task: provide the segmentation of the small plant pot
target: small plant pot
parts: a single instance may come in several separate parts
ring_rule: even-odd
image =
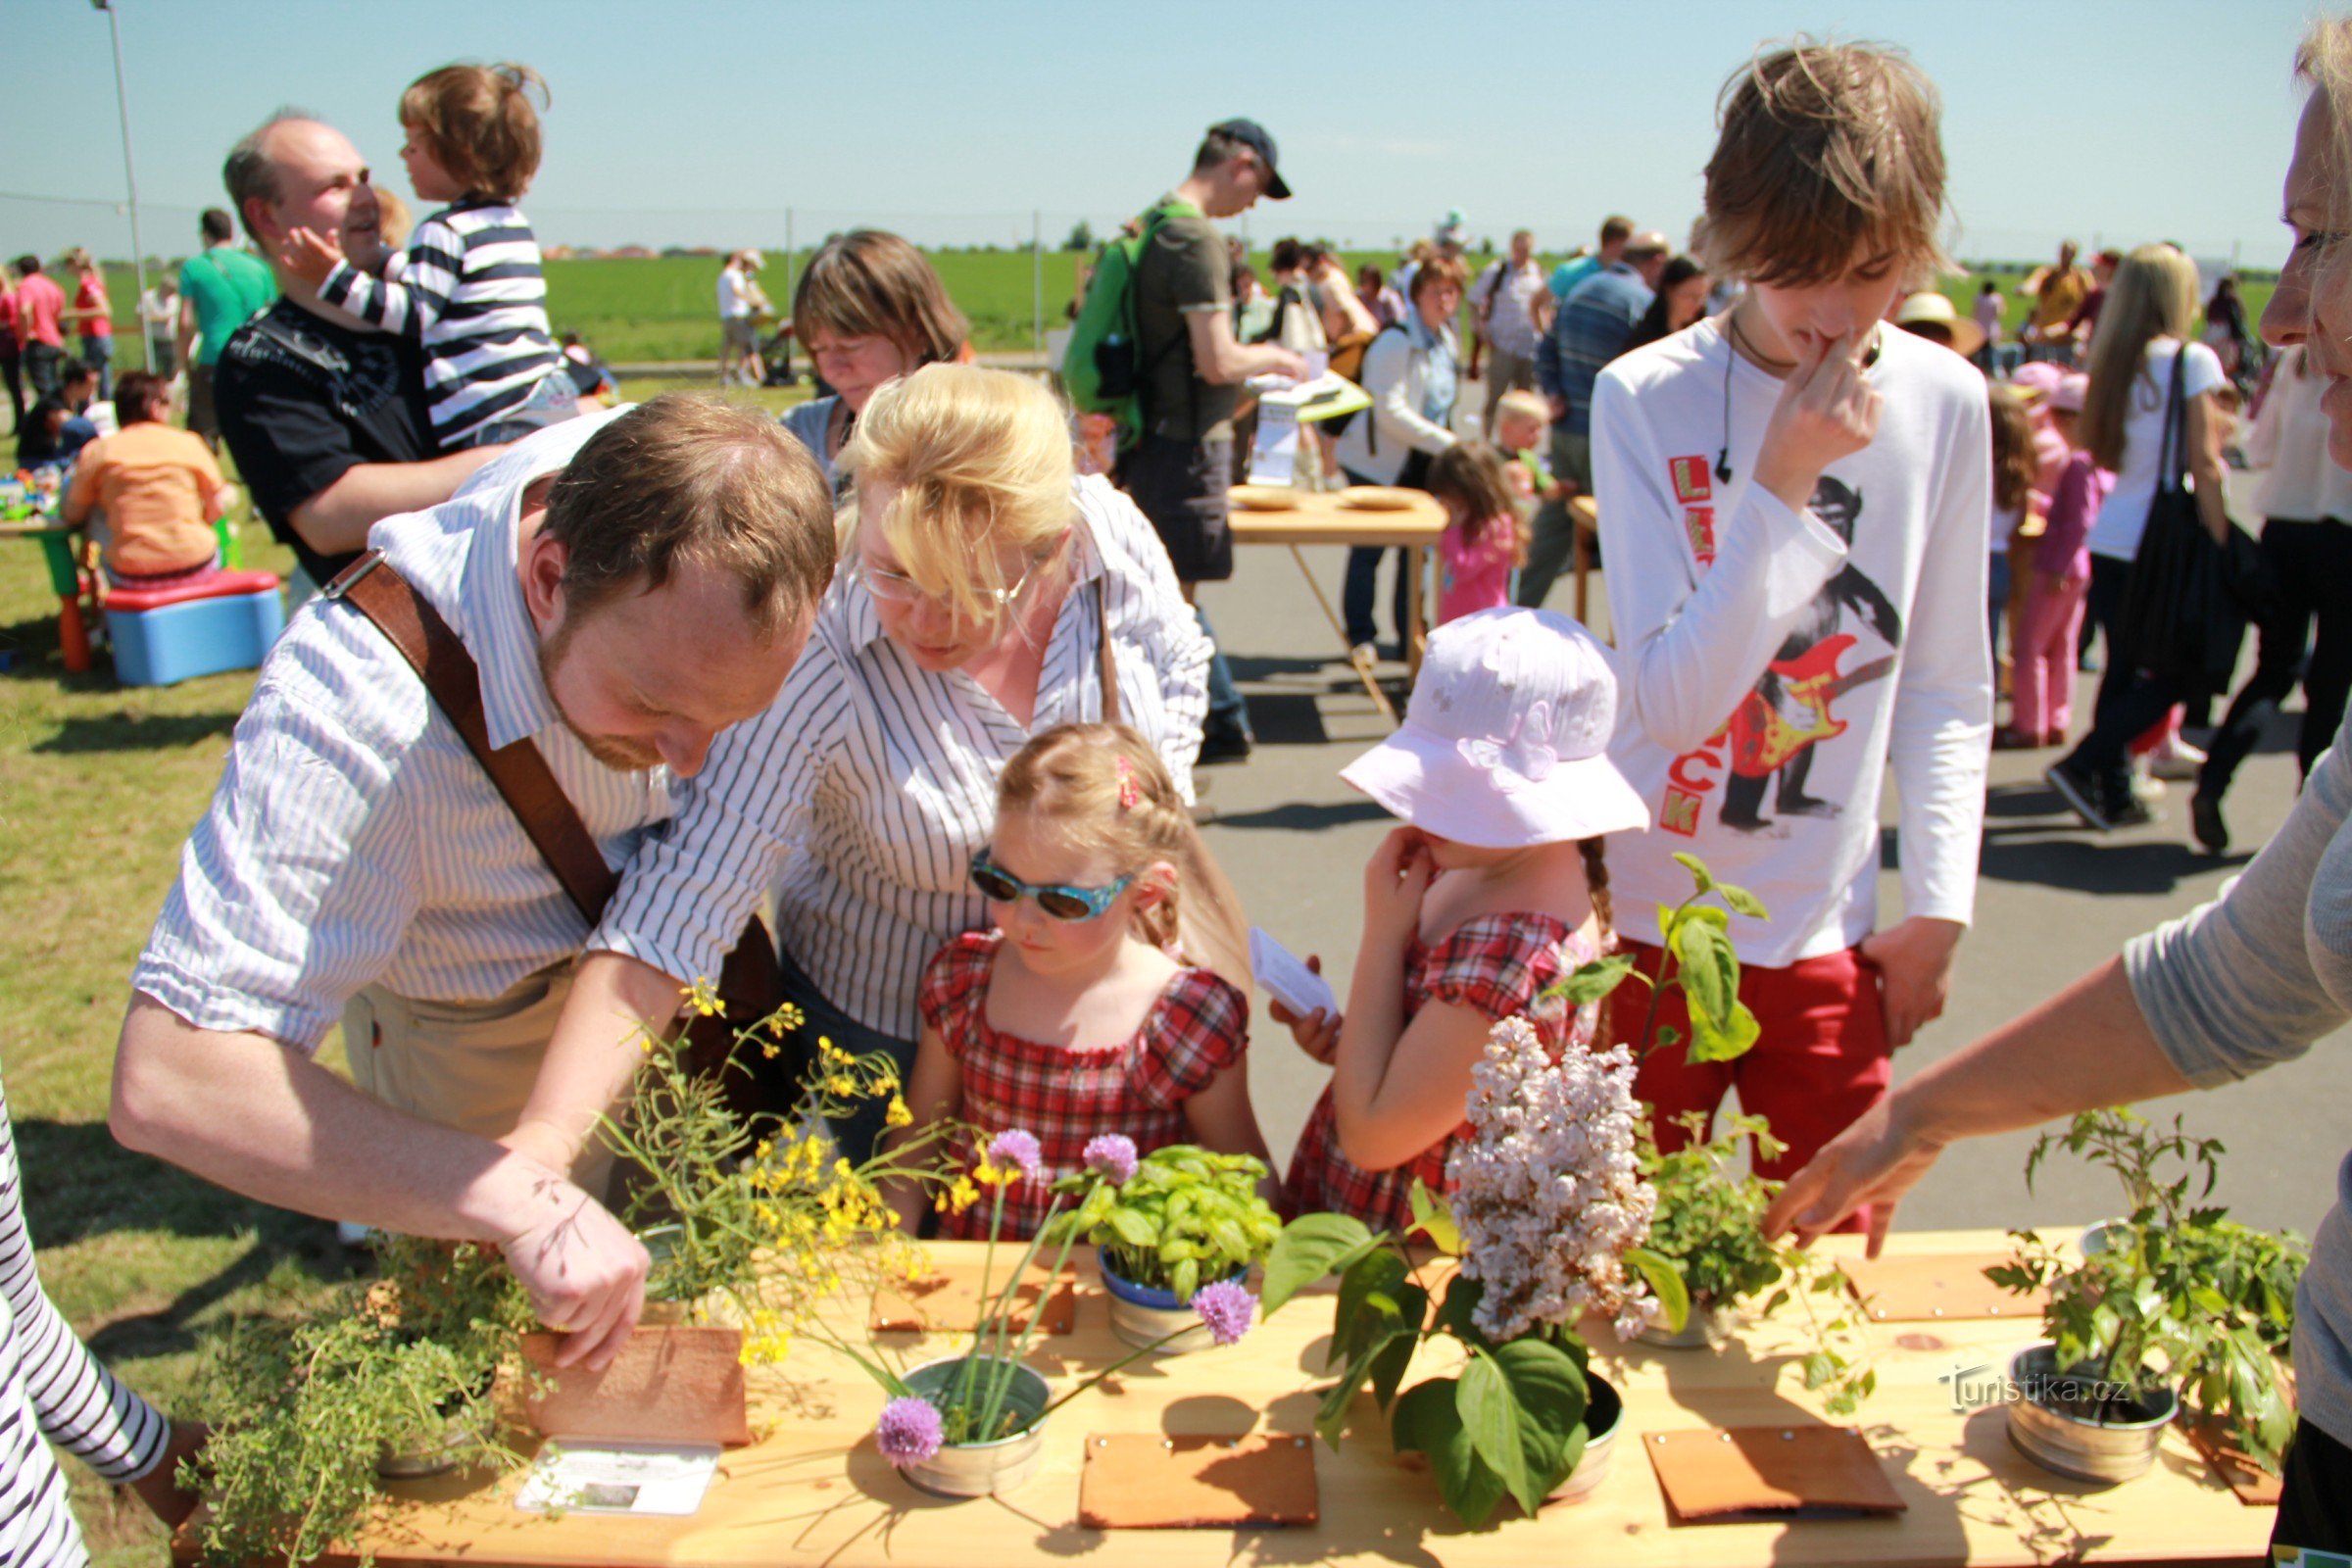
[[[1042,1462],[1046,1408],[1051,1393],[1043,1378],[1025,1366],[1015,1367],[1004,1403],[1022,1419],[1022,1429],[1009,1437],[984,1443],[943,1444],[932,1458],[902,1466],[902,1474],[920,1490],[950,1497],[974,1497],[1008,1493],[1032,1477]],[[965,1357],[951,1357],[928,1362],[907,1372],[904,1380],[911,1393],[941,1405]]]
[[[1571,1504],[1584,1500],[1603,1483],[1612,1465],[1624,1423],[1624,1407],[1621,1396],[1605,1378],[1589,1370],[1586,1375],[1589,1402],[1585,1420],[1589,1436],[1582,1456],[1567,1480],[1547,1495],[1546,1504]]]
[[[1717,1349],[1729,1340],[1737,1320],[1737,1306],[1732,1303],[1704,1303],[1693,1299],[1683,1329],[1669,1330],[1654,1324],[1643,1327],[1635,1338],[1642,1344],[1668,1349]]]
[[[2160,1390],[2129,1402],[2119,1415],[2102,1420],[2074,1413],[2053,1402],[2068,1381],[2091,1382],[2097,1374],[2086,1368],[2058,1369],[2054,1346],[2046,1342],[2020,1350],[2010,1363],[2009,1374],[2018,1396],[2007,1404],[2008,1434],[2014,1446],[2044,1468],[2078,1480],[2115,1484],[2137,1478],[2152,1466],[2163,1431],[2179,1412],[2179,1399],[2171,1390]]]
[[[1109,1319],[1113,1332],[1124,1344],[1159,1354],[1173,1354],[1213,1348],[1212,1337],[1189,1304],[1180,1300],[1172,1291],[1135,1283],[1115,1273],[1106,1250],[1099,1252],[1102,1278],[1109,1298]]]
[[[2079,1243],[2079,1250],[2084,1258],[2102,1255],[2109,1250],[2110,1239],[2127,1230],[2130,1222],[2123,1219],[2107,1219],[2087,1227],[2082,1231]]]
[[[453,1416],[435,1433],[398,1442],[387,1442],[378,1449],[376,1476],[385,1481],[412,1481],[445,1474],[460,1468],[487,1440],[490,1424],[489,1416],[479,1410]]]

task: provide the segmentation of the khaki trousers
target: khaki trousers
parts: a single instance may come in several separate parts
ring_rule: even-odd
[[[378,1102],[421,1118],[493,1140],[514,1131],[537,1079],[544,1054],[571,983],[573,968],[569,960],[528,976],[501,997],[482,1003],[444,1003],[406,999],[380,986],[367,986],[349,1002],[342,1019],[346,1051],[355,1086]],[[610,1151],[593,1138],[573,1166],[572,1179],[593,1195],[602,1195],[612,1162]]]

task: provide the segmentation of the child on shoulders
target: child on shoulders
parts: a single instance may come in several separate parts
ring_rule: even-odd
[[[1171,955],[1179,944],[1239,973],[1238,913],[1167,768],[1150,744],[1126,726],[1074,722],[1041,732],[1008,760],[1000,778],[998,822],[989,846],[973,858],[969,877],[988,902],[994,929],[958,936],[929,961],[920,986],[922,1029],[906,1098],[917,1124],[959,1117],[979,1130],[979,1141],[1016,1127],[1037,1135],[1046,1174],[1006,1190],[1004,1236],[1027,1238],[1045,1218],[1051,1183],[1084,1166],[1086,1144],[1102,1134],[1125,1134],[1142,1153],[1181,1142],[1268,1158],[1249,1095],[1246,1066],[1249,998],[1218,972]],[[977,1206],[944,1217],[942,1237],[985,1239],[991,1212]],[[906,1184],[891,1197],[909,1232],[922,1220],[921,1192]]]
[[[1575,620],[1544,610],[1480,611],[1433,632],[1403,726],[1341,775],[1405,822],[1385,839],[1366,867],[1364,930],[1345,1014],[1289,1018],[1300,1047],[1336,1068],[1301,1136],[1283,1194],[1288,1210],[1348,1212],[1376,1229],[1409,1230],[1413,1182],[1444,1192],[1446,1168],[1492,1025],[1510,1016],[1530,1017],[1555,1048],[1591,1044],[1598,1011],[1540,1000],[1551,983],[1601,955],[1612,942],[1601,835],[1646,828],[1647,812],[1604,754],[1615,716],[1615,681],[1610,654]]]
[[[449,203],[420,222],[408,249],[384,256],[377,277],[344,258],[334,238],[298,226],[279,260],[318,290],[320,299],[378,328],[416,339],[424,349],[426,386],[434,436],[444,452],[510,441],[578,413],[577,389],[550,333],[540,251],[527,219],[514,205],[528,188],[540,162],[540,126],[528,91],[546,91],[540,77],[526,67],[451,65],[418,77],[402,96],[403,157],[419,198]]]

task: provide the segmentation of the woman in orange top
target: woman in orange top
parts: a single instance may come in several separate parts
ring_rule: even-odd
[[[115,587],[143,588],[189,580],[219,568],[218,542],[212,522],[226,513],[232,493],[209,449],[198,436],[166,423],[170,399],[166,383],[152,373],[135,369],[121,376],[115,401],[120,429],[87,445],[79,455],[62,512],[67,523],[78,525],[97,510],[107,518],[102,561]]]

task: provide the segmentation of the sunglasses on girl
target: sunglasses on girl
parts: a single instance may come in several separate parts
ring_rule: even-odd
[[[1032,885],[1013,877],[995,864],[985,847],[973,855],[968,874],[974,888],[991,902],[1011,904],[1026,896],[1034,898],[1042,911],[1053,918],[1068,921],[1082,921],[1100,916],[1134,880],[1130,873],[1105,886],[1091,889],[1064,885]]]

